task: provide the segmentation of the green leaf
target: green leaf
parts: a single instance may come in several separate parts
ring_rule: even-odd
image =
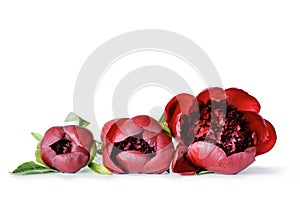
[[[97,154],[102,155],[102,144],[104,143],[97,141],[95,141],[96,146],[97,150]]]
[[[36,161],[39,163],[43,165],[46,165],[42,159],[41,157],[40,150],[41,149],[37,149],[35,153]]]
[[[111,174],[111,172],[106,168],[105,167],[105,166],[92,162],[91,161],[88,165],[88,166],[90,169],[91,170],[96,173],[99,174]]]
[[[164,120],[164,112],[159,119],[158,122],[162,124],[162,123],[166,122]]]
[[[97,149],[96,142],[95,140],[92,144],[90,151],[90,158],[88,164],[92,162],[94,159],[97,153]]]
[[[42,140],[43,136],[42,135],[38,133],[33,132],[31,133],[34,138],[38,141],[40,142]]]
[[[83,119],[82,120],[79,116],[78,121],[78,125],[83,127],[87,127],[90,123],[91,122],[88,122]]]
[[[170,137],[171,139],[172,137],[172,136],[170,128],[169,128],[167,123],[165,122],[164,117],[164,112],[159,119],[158,121],[162,128],[164,133]]]
[[[167,123],[165,121],[164,123],[160,123],[161,126],[163,130],[163,132],[171,138],[172,138],[172,136],[170,128],[169,128]]]
[[[83,119],[73,112],[70,112],[67,116],[65,120],[65,122],[77,121],[79,126],[86,127],[90,124],[89,122]]]
[[[211,174],[215,172],[204,170],[201,171],[196,174],[199,175]]]
[[[13,172],[12,170],[12,174],[24,175],[35,174],[41,174],[46,173],[59,172],[56,170],[54,170],[50,168],[34,163],[36,162],[30,161],[28,162],[26,162],[17,167]]]
[[[35,158],[36,156],[36,161],[41,164],[47,166],[44,162],[41,157],[40,150],[40,142],[39,142],[36,147]]]

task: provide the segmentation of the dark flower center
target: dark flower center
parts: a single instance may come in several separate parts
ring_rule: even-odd
[[[56,152],[57,155],[60,154],[70,153],[72,148],[72,142],[70,140],[64,139],[60,139],[60,140],[56,142],[51,145],[50,146],[52,150]]]
[[[155,156],[156,148],[156,146],[150,146],[150,144],[148,142],[141,138],[133,137],[131,136],[120,142],[115,143],[114,146],[120,150],[125,151],[139,151],[152,157]]]
[[[232,155],[232,154],[245,151],[246,149],[255,145],[254,137],[255,133],[250,129],[246,120],[244,113],[240,111],[235,107],[231,105],[227,105],[226,100],[218,101],[220,102],[209,100],[206,104],[200,107],[200,118],[192,114],[190,121],[192,131],[190,131],[193,137],[192,143],[200,141],[208,142],[214,144],[222,149],[226,154],[228,156]]]

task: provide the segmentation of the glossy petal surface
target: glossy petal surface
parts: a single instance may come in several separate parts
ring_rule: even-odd
[[[205,168],[208,170],[211,171],[218,173],[225,174],[235,174],[241,171],[250,165],[255,161],[255,154],[256,152],[254,147],[250,148],[249,148],[243,152],[237,153],[223,159],[214,165]]]
[[[231,102],[234,106],[238,108],[238,110],[243,111],[252,111],[258,113],[259,113],[261,107],[259,103],[256,98],[250,95],[246,92],[240,89],[234,88],[228,88],[230,89],[226,89],[225,92],[227,97]]]
[[[192,163],[186,156],[187,148],[185,145],[179,144],[176,149],[172,163],[172,171],[183,175],[194,175],[197,171],[199,168]]]

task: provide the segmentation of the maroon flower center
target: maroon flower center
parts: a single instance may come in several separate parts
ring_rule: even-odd
[[[156,148],[156,146],[150,146],[150,144],[142,138],[134,137],[131,136],[120,142],[115,143],[114,146],[120,150],[125,151],[138,151],[151,156],[151,157],[155,156]]]
[[[70,153],[72,148],[72,142],[69,140],[65,139],[61,139],[51,145],[50,146],[52,150],[56,152],[57,155],[60,154]]]
[[[222,149],[226,154],[228,156],[232,155],[232,154],[245,151],[246,149],[255,145],[254,137],[255,133],[250,129],[244,113],[238,110],[232,105],[227,105],[226,100],[218,101],[220,102],[209,100],[206,104],[200,107],[200,117],[195,117],[195,113],[190,120],[190,124],[193,125],[191,133],[194,138],[189,142],[195,143],[193,142],[203,141],[208,142],[214,144]]]

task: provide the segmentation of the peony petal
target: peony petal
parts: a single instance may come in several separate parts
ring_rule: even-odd
[[[56,152],[51,149],[51,147],[47,146],[48,147],[43,147],[43,149],[40,149],[41,157],[45,164],[48,165],[48,166],[53,168],[52,161],[52,159],[56,156]]]
[[[86,149],[86,151],[90,152],[91,146],[94,140],[93,135],[88,129],[78,126],[70,125],[68,126],[64,126],[63,128],[65,132],[70,138],[72,142],[76,144],[76,145]]]
[[[113,124],[112,124],[110,128],[107,132],[107,134],[103,133],[102,135],[103,137],[101,138],[106,140],[102,142],[109,142],[114,143],[114,140],[116,131],[119,131],[119,126],[121,125],[128,120],[130,119],[126,118],[121,118],[123,119],[119,119]]]
[[[114,119],[112,120],[111,120],[107,122],[106,122],[102,128],[101,137],[101,141],[104,143],[106,143],[106,137],[108,133],[108,132],[114,123],[115,123],[119,120],[121,119]],[[125,120],[127,120],[126,118]]]
[[[42,149],[48,147],[54,143],[62,139],[65,134],[63,127],[53,127],[49,129],[48,129],[43,137],[43,138],[41,142],[40,149]]]
[[[135,126],[133,122],[129,119],[128,118],[126,119],[121,119],[115,122],[111,127],[106,136],[107,140],[113,143],[118,142],[120,142],[131,136],[134,136],[143,132],[143,130],[141,127]]]
[[[151,138],[152,142],[153,140],[156,141],[156,139],[157,133],[152,132],[145,130],[144,132],[143,130],[142,137],[143,139],[148,142]],[[161,130],[160,133],[163,133]]]
[[[197,99],[200,102],[207,103],[207,101],[211,99],[211,100],[218,101],[219,101],[226,98],[225,92],[222,88],[218,87],[211,87],[213,88],[208,88],[198,94]]]
[[[177,116],[175,115],[181,113],[184,114],[189,114],[191,108],[196,107],[198,106],[195,97],[192,95],[184,93],[180,94],[179,94],[172,98],[168,103],[165,109],[165,121],[171,120],[173,116]]]
[[[258,113],[259,113],[261,106],[260,108],[260,103],[258,102],[256,98],[250,95],[246,92],[240,89],[234,88],[230,88],[225,90],[226,95],[237,109],[241,111],[252,111]]]
[[[53,158],[52,163],[52,167],[58,170],[63,172],[74,173],[78,171],[88,163],[89,157],[89,153],[84,150],[83,150],[79,152],[74,152],[63,154],[57,155]]]
[[[118,142],[122,141],[128,137],[137,135],[143,132],[143,129],[141,127],[137,126],[133,123],[131,119],[126,120],[126,121],[119,125],[118,130],[115,131],[115,133],[114,142]],[[118,123],[117,121],[116,124]]]
[[[127,172],[125,172],[120,168],[111,160],[111,156],[112,148],[114,147],[113,144],[109,143],[106,144],[104,144],[102,145],[102,149],[103,155],[102,153],[103,162],[104,166],[109,170],[114,173],[123,174]]]
[[[151,132],[157,133],[161,132],[162,129],[159,123],[154,119],[146,115],[139,115],[141,116],[137,116],[131,119],[132,121],[135,125],[140,127]]]
[[[247,149],[243,152],[237,153],[225,158],[218,162],[214,165],[205,168],[209,171],[210,171],[223,174],[235,174],[241,171],[247,167],[255,161],[255,154],[256,152],[255,147],[252,147]]]
[[[202,168],[206,168],[216,164],[218,162],[227,157],[224,151],[220,148],[210,143],[206,142],[197,142],[195,143],[194,143],[188,147],[187,155],[188,157],[193,163],[195,165]]]
[[[258,114],[254,112],[244,111],[245,116],[250,128],[255,132],[256,142],[256,155],[260,155],[267,152],[268,151],[273,147],[276,141],[276,134],[275,130],[272,125],[268,121],[268,125],[266,125],[266,123],[264,119]],[[270,132],[267,131],[271,130],[270,131]]]
[[[260,144],[256,146],[257,148],[257,154],[255,155],[260,155],[265,153],[271,150],[274,146],[276,142],[277,138],[275,129],[271,123],[269,121],[265,120],[264,120],[266,124],[267,130],[267,134],[265,138],[263,140],[259,141]]]
[[[151,158],[147,155],[143,153],[136,151],[123,151],[116,155],[116,159],[123,168],[130,173],[142,173],[143,169],[143,167],[147,161],[149,161]]]
[[[172,98],[167,105],[165,109],[164,116],[165,120],[167,123],[172,132],[172,134],[180,143],[180,120],[182,115],[185,115],[189,116],[192,112],[197,113],[199,113],[199,104],[195,98],[195,97],[189,94],[180,94]]]
[[[172,163],[172,170],[174,173],[178,173],[184,175],[193,175],[200,169],[192,163],[186,156],[187,147],[185,145],[181,144],[179,144],[176,149]]]
[[[163,172],[167,170],[168,169],[174,153],[174,147],[172,143],[170,143],[161,150],[157,151],[155,157],[153,157],[150,161],[146,162],[142,170],[143,173],[156,173],[158,174]]]
[[[170,145],[174,147],[173,144],[172,139],[167,135],[163,132],[161,131],[158,135],[157,133],[156,142],[156,151],[159,151]]]

